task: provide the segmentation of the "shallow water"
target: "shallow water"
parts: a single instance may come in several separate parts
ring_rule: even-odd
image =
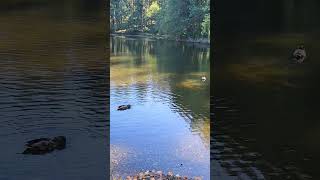
[[[117,148],[123,155],[114,156],[112,163],[116,163],[111,170],[113,174],[122,176],[131,175],[143,170],[161,170],[165,172],[171,170],[176,174],[190,176],[201,176],[209,180],[210,168],[209,138],[210,134],[209,105],[209,47],[198,47],[194,45],[167,41],[157,41],[141,38],[111,37],[111,56],[110,114],[111,122],[111,134],[110,143]],[[117,105],[132,104],[131,109],[124,111],[117,111]],[[205,82],[201,81],[202,76],[208,77]]]
[[[1,146],[0,161],[0,179],[46,179],[50,180],[63,179],[104,179],[108,177],[106,173],[106,165],[108,161],[107,140],[106,133],[108,125],[107,120],[107,72],[105,51],[106,45],[106,31],[102,4],[97,1],[93,2],[83,1],[41,1],[29,1],[25,3],[18,1],[9,1],[8,8],[3,8],[0,14],[0,103],[0,142]],[[29,140],[41,137],[50,137],[64,134],[67,138],[67,149],[41,156],[29,156],[20,154],[24,149],[24,143]],[[94,10],[89,8],[95,6]]]

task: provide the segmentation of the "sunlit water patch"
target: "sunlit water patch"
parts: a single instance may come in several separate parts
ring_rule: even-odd
[[[209,77],[209,52],[207,48],[199,48],[184,44],[177,44],[173,42],[151,41],[140,39],[131,39],[112,37],[111,42],[111,97],[110,105],[111,125],[111,145],[126,147],[128,151],[126,159],[115,166],[113,173],[120,176],[133,175],[143,170],[161,170],[165,172],[172,171],[176,174],[191,176],[201,176],[205,179],[209,179],[210,160],[209,143],[209,81],[201,81],[202,76]],[[117,106],[130,103],[131,109],[124,111],[117,111]]]

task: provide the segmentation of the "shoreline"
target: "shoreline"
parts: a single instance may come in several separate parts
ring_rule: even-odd
[[[143,180],[147,179],[152,180],[160,179],[165,180],[203,180],[203,178],[198,176],[192,177],[184,176],[178,175],[180,174],[175,174],[171,171],[170,170],[167,174],[162,171],[158,171],[152,170],[153,171],[148,170],[144,172],[143,171],[139,172],[139,173],[132,176],[126,176],[126,178],[119,176],[110,175],[110,179],[115,180],[120,180],[118,179],[125,180]]]
[[[198,44],[210,46],[210,39],[203,38],[199,39],[194,39],[190,38],[186,39],[180,39],[168,36],[169,35],[158,35],[147,33],[126,33],[118,32],[114,32],[109,34],[111,35],[109,36],[117,36],[134,37],[147,38],[159,40],[166,40],[171,41],[182,42]]]

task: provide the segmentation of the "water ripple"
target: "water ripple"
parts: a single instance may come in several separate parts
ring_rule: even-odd
[[[105,52],[105,36],[104,21],[98,22],[96,17],[89,16],[101,16],[94,13],[86,14],[85,8],[70,14],[66,7],[73,4],[77,8],[79,2],[64,1],[66,4],[55,5],[38,9],[18,10],[14,12],[2,12],[0,16],[0,97],[0,141],[2,145],[0,169],[0,179],[78,179],[92,177],[96,179],[106,179],[105,166],[107,162],[106,142],[107,132],[110,125],[107,121],[108,94],[107,67]],[[68,144],[66,150],[41,157],[25,157],[18,154],[23,150],[25,141],[36,138],[56,136],[57,135],[66,135]],[[61,171],[59,173],[48,175],[51,170]],[[84,12],[87,19],[78,18]]]

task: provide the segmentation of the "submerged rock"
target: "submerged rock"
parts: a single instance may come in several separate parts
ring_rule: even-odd
[[[196,177],[190,178],[185,176],[181,176],[178,174],[175,175],[172,171],[169,171],[167,175],[163,174],[163,172],[161,171],[157,171],[153,170],[151,171],[141,172],[136,175],[132,176],[128,176],[127,175],[126,180],[162,180],[202,180],[202,178],[200,177]],[[118,180],[123,179],[120,177],[112,177],[112,180]]]
[[[27,142],[25,146],[27,146],[26,147],[25,151],[21,154],[30,154],[34,155],[45,154],[51,152],[55,150],[61,150],[65,148],[66,144],[66,140],[65,136],[58,136],[51,139],[49,138],[41,138],[32,140]]]
[[[122,105],[117,107],[119,108],[116,110],[121,111],[126,110],[131,108],[131,105]]]
[[[116,175],[118,175],[118,173],[114,171],[122,161],[125,161],[128,155],[129,151],[126,147],[119,146],[117,145],[111,144],[110,147],[110,170],[111,174]]]

